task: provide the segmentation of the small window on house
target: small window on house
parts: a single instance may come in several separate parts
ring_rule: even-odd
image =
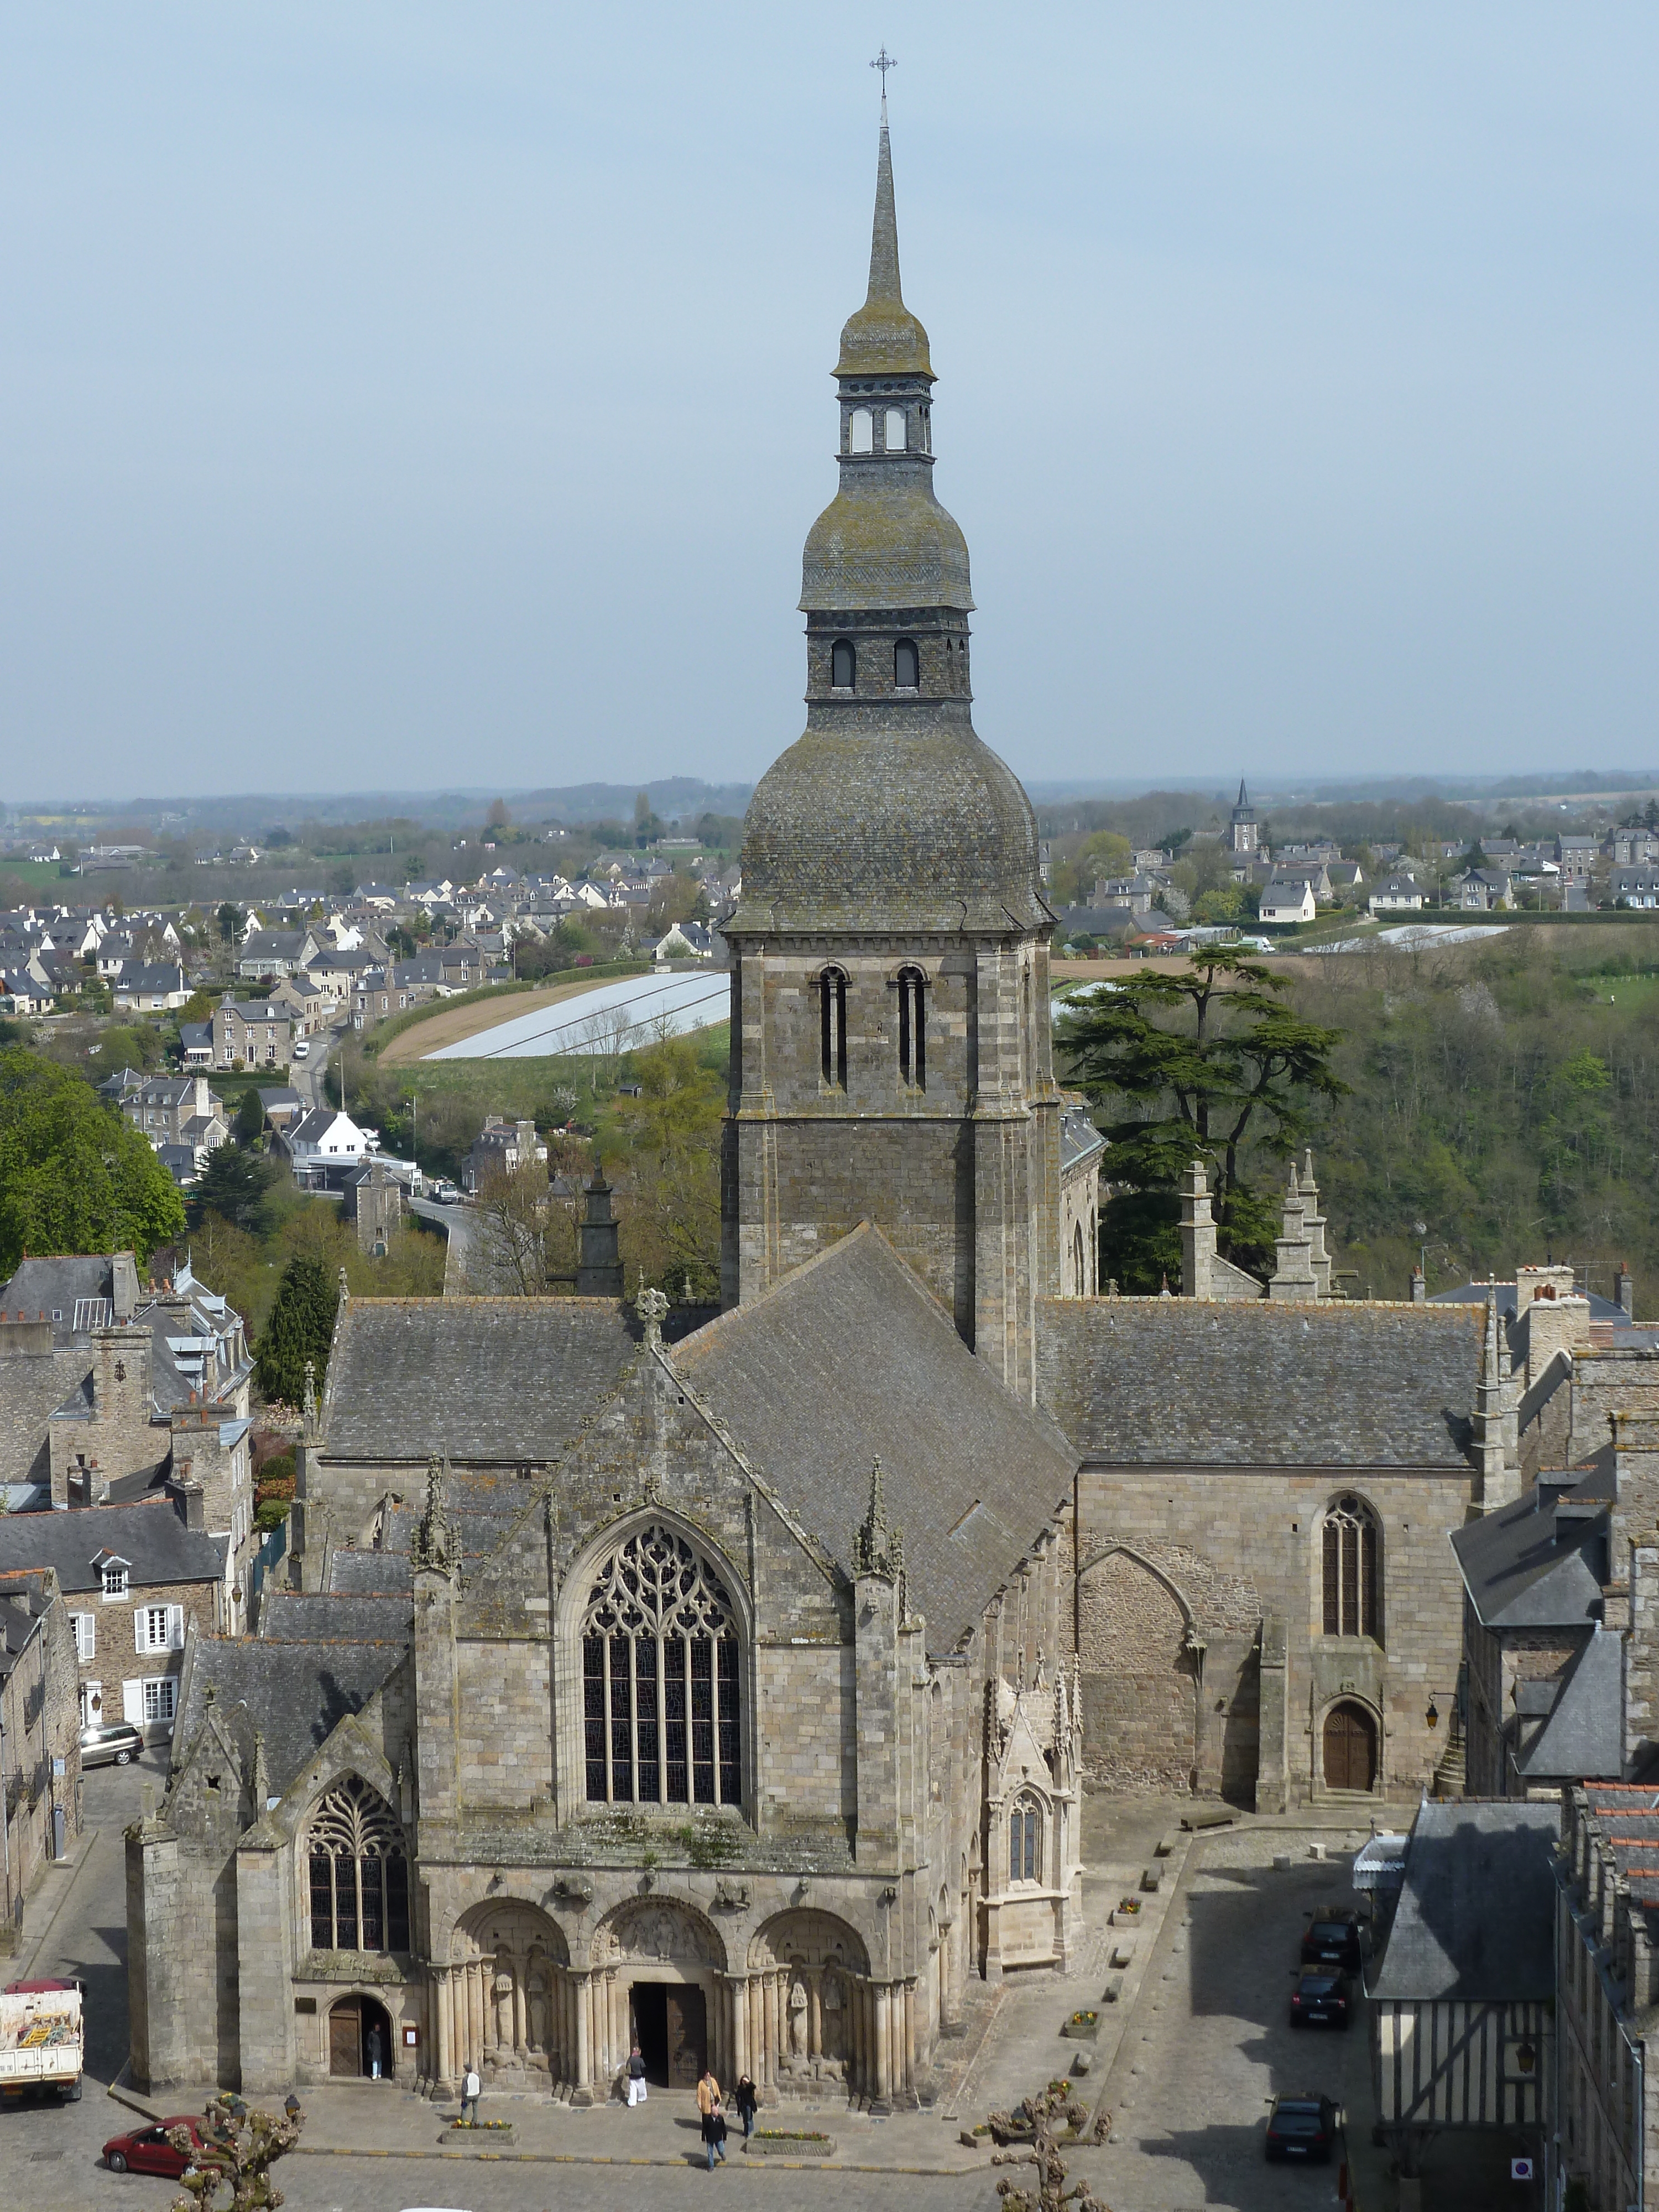
[[[901,690],[915,690],[919,686],[919,651],[915,641],[902,639],[896,642],[894,651],[895,685]]]
[[[886,450],[890,453],[898,453],[906,450],[907,441],[905,412],[902,409],[890,408],[885,410],[884,436]]]
[[[873,451],[873,416],[868,409],[860,408],[854,410],[849,421],[849,451],[855,454],[868,454]]]
[[[847,1077],[846,1015],[847,1012],[847,976],[838,967],[826,969],[819,980],[822,1075],[824,1084],[845,1090]]]
[[[901,1081],[917,1089],[926,1088],[925,1004],[926,981],[922,971],[911,966],[901,970],[898,979],[898,1030]]]
[[[102,1571],[103,1595],[107,1598],[125,1597],[128,1594],[128,1568],[125,1565],[106,1565]]]
[[[836,689],[852,690],[856,684],[856,652],[851,640],[841,639],[836,641],[832,647],[832,686]]]
[[[1026,1795],[1017,1800],[1011,1816],[1010,1831],[1009,1883],[1037,1882],[1042,1880],[1042,1814],[1036,1800]]]

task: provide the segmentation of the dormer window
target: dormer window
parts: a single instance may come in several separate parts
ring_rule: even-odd
[[[884,439],[886,451],[890,453],[904,452],[907,443],[907,427],[905,412],[901,409],[890,407],[885,410]]]
[[[851,690],[854,688],[856,678],[856,651],[851,640],[839,639],[833,643],[831,659],[832,687],[838,690]]]
[[[102,1568],[102,1591],[105,1598],[125,1598],[129,1593],[129,1570],[127,1565],[111,1563]]]
[[[868,454],[873,452],[873,415],[869,409],[861,407],[853,410],[848,425],[849,451],[854,454]]]
[[[894,648],[894,679],[896,689],[914,690],[919,687],[919,650],[915,641],[908,639],[899,639]]]

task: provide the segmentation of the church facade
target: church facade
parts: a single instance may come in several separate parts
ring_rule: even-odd
[[[933,374],[926,333],[902,301],[884,116],[867,301],[845,326],[837,369],[840,488],[806,541],[807,727],[756,790],[732,923],[732,1071],[723,1146],[723,1310],[668,1310],[660,1297],[342,1301],[321,1403],[308,1410],[293,1521],[293,1588],[268,1600],[254,1637],[191,1641],[167,1798],[127,1838],[133,2076],[151,2087],[206,2078],[259,2090],[365,2069],[371,2034],[394,2075],[447,2094],[471,2063],[491,2082],[588,2101],[611,2095],[635,2037],[660,2082],[745,2070],[779,2096],[851,2095],[878,2109],[928,2096],[969,1980],[1069,1963],[1079,1942],[1085,1789],[1223,1790],[1247,1805],[1416,1795],[1440,1757],[1427,1707],[1454,1684],[1460,1607],[1446,1535],[1504,1480],[1504,1423],[1484,1407],[1480,1327],[1425,1307],[1342,1307],[1299,1192],[1271,1297],[1229,1281],[1194,1197],[1192,1298],[1097,1296],[1098,1135],[1055,1080],[1036,823],[1024,789],[971,726],[966,544],[933,494]],[[595,1182],[584,1246],[604,1242],[609,1195]]]

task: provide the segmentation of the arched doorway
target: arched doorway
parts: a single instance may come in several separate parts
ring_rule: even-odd
[[[473,1907],[456,1924],[441,2000],[448,2008],[439,2033],[450,2063],[457,2072],[471,2063],[489,2082],[538,2085],[560,2079],[560,2061],[574,2039],[566,2017],[565,1973],[568,1954],[563,1934],[544,1912],[526,1901],[503,1897]]]
[[[603,2057],[599,2078],[609,2081],[627,2057],[629,2040],[638,2040],[649,2081],[664,2087],[693,2087],[706,2063],[719,2069],[732,2063],[723,1989],[726,1960],[723,1940],[704,1914],[684,1900],[648,1896],[628,1901],[610,1916],[596,1933],[592,1954],[597,1982],[605,1991],[599,2011],[615,2031]]]
[[[1375,1718],[1365,1707],[1352,1700],[1343,1700],[1332,1707],[1326,1718],[1322,1733],[1323,1780],[1328,1789],[1369,1792],[1376,1787],[1377,1761],[1377,1736]]]
[[[874,2032],[868,1950],[857,1931],[834,1914],[810,1908],[796,1908],[777,1914],[757,1930],[750,1943],[748,1960],[755,2033],[750,2041],[757,2081],[808,2092],[812,2085],[827,2081],[873,2088]]]
[[[392,2076],[396,2051],[390,2018],[386,2008],[369,1996],[357,1994],[341,1998],[329,2013],[329,2072],[334,2077],[359,2078],[372,2076],[378,2063],[381,2079]]]

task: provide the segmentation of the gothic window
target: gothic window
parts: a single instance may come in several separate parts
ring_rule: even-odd
[[[856,682],[856,656],[855,648],[851,640],[839,639],[832,646],[832,686],[837,689],[854,689]]]
[[[405,1954],[410,1948],[407,1863],[399,1827],[386,1802],[358,1778],[349,1777],[326,1795],[311,1817],[307,1838],[312,1949]]]
[[[1037,1802],[1028,1795],[1017,1800],[1011,1815],[1010,1832],[1009,1883],[1041,1881],[1042,1877],[1042,1814]]]
[[[1079,1221],[1074,1227],[1073,1259],[1074,1280],[1073,1295],[1081,1298],[1085,1293],[1086,1279],[1085,1250],[1082,1224]]]
[[[867,454],[873,451],[873,417],[870,409],[858,408],[852,413],[849,423],[849,451],[855,454]]]
[[[1360,1498],[1351,1494],[1341,1497],[1325,1514],[1322,1530],[1322,1569],[1323,1632],[1334,1636],[1366,1636],[1380,1641],[1378,1583],[1379,1531],[1374,1514]]]
[[[740,1804],[742,1789],[738,1634],[732,1607],[720,1583],[683,1538],[658,1524],[641,1528],[607,1560],[594,1579],[583,1625],[586,1797],[594,1802]]]
[[[912,966],[901,969],[898,979],[898,1038],[899,1062],[902,1082],[918,1089],[926,1088],[925,1000],[926,982],[922,972]]]
[[[890,407],[885,411],[884,438],[886,450],[890,453],[899,453],[905,450],[907,442],[905,413],[902,409]]]
[[[847,1083],[847,978],[845,973],[836,967],[826,969],[819,979],[822,1079],[826,1085],[844,1090]]]
[[[915,641],[902,639],[896,643],[894,650],[894,679],[896,688],[914,690],[919,687],[919,651]]]

